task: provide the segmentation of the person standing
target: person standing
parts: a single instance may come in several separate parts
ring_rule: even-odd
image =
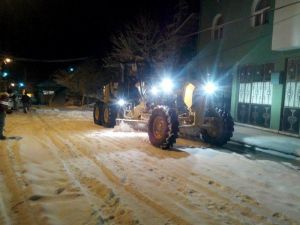
[[[11,96],[13,103],[13,110],[14,110],[18,111],[17,96],[16,92],[13,92],[11,95]]]
[[[28,96],[26,92],[22,95],[22,96],[21,100],[23,105],[23,109],[24,113],[27,113],[29,110],[30,104],[30,100],[31,100],[29,96]]]
[[[8,108],[8,101],[9,95],[6,93],[0,93],[0,140],[5,140],[6,138],[3,134],[5,124],[6,112]]]

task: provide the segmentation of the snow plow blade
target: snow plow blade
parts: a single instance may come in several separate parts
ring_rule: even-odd
[[[116,125],[119,126],[122,131],[131,131],[131,129],[136,130],[134,131],[147,132],[148,130],[148,122],[146,121],[140,120],[122,119],[116,119]]]

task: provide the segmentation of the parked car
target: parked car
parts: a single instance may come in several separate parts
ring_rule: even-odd
[[[14,111],[18,111],[18,109],[22,107],[21,98],[21,96],[19,95],[11,95],[9,96],[8,105],[9,103],[7,113],[10,114]],[[14,97],[15,99],[15,104],[14,101]]]

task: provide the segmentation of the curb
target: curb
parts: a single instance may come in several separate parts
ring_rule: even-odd
[[[287,136],[289,137],[300,138],[300,135],[298,134],[289,133],[284,131],[269,129],[271,128],[260,127],[252,125],[240,123],[238,122],[234,122],[234,125],[238,126],[243,127],[254,129],[255,129],[276,134]]]
[[[249,143],[246,143],[238,140],[232,139],[229,141],[235,143],[245,146],[248,146],[254,148],[254,150],[258,151],[263,150],[262,152],[263,152],[267,153],[274,155],[274,153],[291,157],[297,157],[295,158],[300,159],[300,155],[294,154],[295,153],[290,153],[282,151],[275,149],[270,148],[257,145]],[[272,153],[273,151],[273,154]]]

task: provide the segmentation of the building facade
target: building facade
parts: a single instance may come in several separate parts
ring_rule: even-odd
[[[200,27],[198,43],[198,55],[192,62],[200,73],[210,73],[220,83],[225,80],[231,83],[224,95],[229,95],[231,100],[230,106],[232,114],[236,122],[298,134],[300,133],[300,25],[300,4],[295,0],[202,0]]]

